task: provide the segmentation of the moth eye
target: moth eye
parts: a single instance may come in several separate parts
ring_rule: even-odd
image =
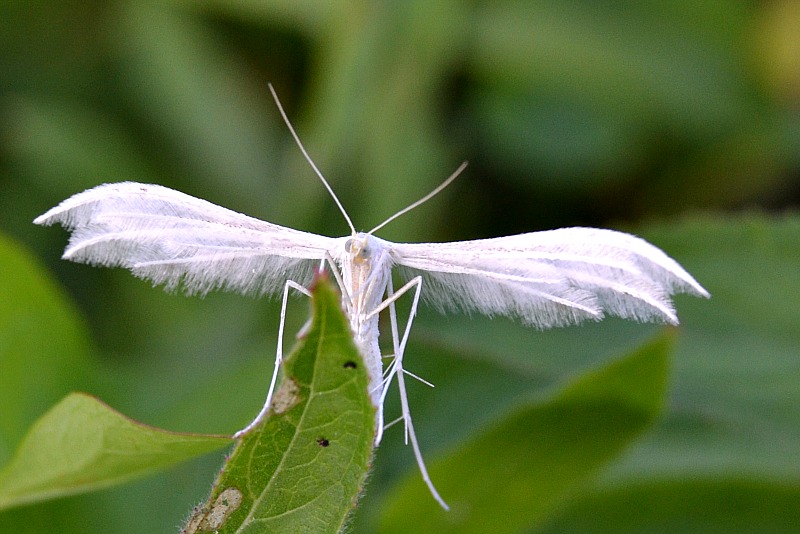
[[[348,239],[345,243],[344,248],[347,253],[351,252],[352,244],[353,239]]]
[[[370,257],[371,255],[371,250],[369,247],[365,246],[360,250],[360,257],[365,258],[365,259]]]

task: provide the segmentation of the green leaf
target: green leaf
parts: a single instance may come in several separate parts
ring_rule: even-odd
[[[526,406],[511,415],[470,443],[431,465],[431,477],[453,509],[449,513],[439,509],[417,476],[403,483],[390,500],[389,508],[381,521],[382,532],[515,532],[543,521],[553,508],[563,503],[572,491],[613,460],[648,428],[660,412],[666,388],[670,337],[662,337],[628,356],[580,378],[550,401]]]
[[[283,378],[268,419],[239,443],[221,473],[206,504],[196,511],[186,527],[186,532],[340,532],[362,489],[371,461],[375,427],[375,408],[368,393],[368,377],[365,366],[353,342],[349,326],[341,310],[339,298],[324,279],[319,279],[313,291],[313,320],[309,331],[283,363]]]
[[[157,429],[132,421],[94,398],[84,394],[75,393],[66,397],[35,423],[23,440],[11,461],[0,473],[0,509],[95,490],[130,480],[220,448],[230,443],[230,437],[180,434]]]

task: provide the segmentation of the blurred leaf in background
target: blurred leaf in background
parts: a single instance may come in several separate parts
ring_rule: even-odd
[[[12,450],[28,424],[71,389],[88,390],[130,417],[173,430],[230,433],[255,416],[267,387],[278,322],[275,303],[220,293],[196,300],[162,293],[125,273],[59,261],[67,237],[63,230],[34,227],[30,220],[68,196],[99,183],[127,180],[160,183],[272,222],[327,235],[343,235],[347,228],[278,118],[265,84],[272,81],[303,141],[360,228],[370,228],[435,186],[466,158],[468,171],[440,197],[386,227],[380,236],[401,242],[469,239],[571,225],[611,227],[640,233],[680,261],[714,295],[711,301],[678,300],[680,327],[667,409],[661,421],[553,518],[553,531],[587,528],[586,520],[603,509],[608,530],[697,531],[689,516],[707,518],[705,531],[747,531],[746,509],[771,525],[786,526],[797,507],[800,379],[797,311],[800,235],[795,209],[800,195],[800,9],[795,1],[682,0],[669,3],[558,1],[319,2],[275,0],[74,1],[10,0],[0,5],[0,231],[11,238],[1,244],[0,365],[15,387],[0,389],[0,456]],[[436,391],[412,383],[412,407],[423,451],[432,462],[532,398],[546,398],[563,383],[635,347],[654,334],[654,328],[614,321],[540,334],[503,320],[438,315],[422,309],[407,352],[410,369],[437,384]],[[193,504],[205,496],[220,460],[211,457],[127,487],[20,509],[0,522],[16,531],[112,532],[174,532]],[[387,493],[414,464],[398,430],[389,430],[375,460],[376,469],[352,526],[355,531],[375,532]],[[299,329],[306,307],[296,304],[288,330]]]
[[[451,512],[445,512],[424,498],[426,488],[417,481],[408,479],[393,494],[379,528],[386,532],[407,532],[421,529],[428,532],[518,532],[539,523],[584,481],[627,448],[656,418],[662,406],[668,376],[669,344],[667,339],[658,339],[632,354],[606,364],[600,369],[582,376],[544,403],[523,404],[493,427],[432,467],[432,476],[441,479],[440,487],[452,504]]]
[[[0,388],[3,396],[0,405],[0,465],[6,464],[28,427],[37,417],[72,389],[93,388],[91,376],[94,366],[92,350],[85,325],[76,309],[32,256],[20,245],[0,233],[0,270],[3,274],[0,289]]]
[[[86,492],[113,486],[160,471],[186,460],[223,448],[232,441],[229,437],[172,433],[132,421],[95,398],[82,393],[72,393],[61,400],[33,424],[12,458],[0,472],[0,510]]]

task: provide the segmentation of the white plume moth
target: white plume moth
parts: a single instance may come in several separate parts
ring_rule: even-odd
[[[710,296],[681,266],[656,247],[639,238],[616,231],[587,228],[569,228],[488,239],[443,243],[392,243],[374,236],[378,229],[431,198],[451,182],[466,166],[462,165],[438,188],[366,233],[357,232],[344,208],[305,150],[270,85],[281,114],[297,144],[339,208],[351,230],[349,237],[329,238],[268,223],[161,186],[125,182],[98,186],[73,196],[34,220],[36,224],[60,223],[73,232],[62,258],[95,265],[123,267],[170,290],[180,287],[190,294],[204,294],[216,288],[258,295],[283,293],[275,368],[264,406],[253,422],[235,435],[240,437],[261,422],[269,410],[281,360],[285,312],[290,288],[305,294],[315,267],[329,268],[340,286],[343,306],[371,377],[371,396],[377,408],[376,445],[380,442],[384,428],[383,404],[389,386],[396,378],[401,400],[401,417],[423,478],[438,503],[447,508],[429,478],[414,431],[404,381],[403,357],[420,296],[439,309],[461,309],[516,318],[525,324],[541,329],[601,319],[605,313],[635,320],[679,323],[669,295],[683,292],[705,297]],[[393,354],[385,370],[379,345],[378,316],[384,309],[389,312]],[[408,293],[413,301],[402,335],[399,331],[395,301]],[[395,266],[407,283],[395,291],[391,275]]]

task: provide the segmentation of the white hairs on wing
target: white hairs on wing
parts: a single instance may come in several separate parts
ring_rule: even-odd
[[[57,222],[73,232],[63,258],[96,265],[126,267],[138,276],[164,285],[169,291],[181,287],[188,293],[204,294],[213,289],[225,289],[251,294],[273,294],[281,289],[286,279],[292,278],[301,283],[308,282],[315,264],[333,244],[333,239],[274,225],[161,186],[125,182],[102,185],[73,196],[33,221],[38,224],[48,225]]]
[[[449,243],[395,245],[395,261],[411,276],[421,273],[426,281],[425,299],[440,309],[452,308],[477,311],[490,315],[504,315],[517,318],[531,326],[546,328],[576,323],[589,319],[600,320],[606,313],[640,321],[678,323],[670,298],[671,294],[682,292],[703,296],[709,295],[686,271],[659,249],[639,238],[615,231],[586,228],[567,228],[491,239]],[[427,250],[435,246],[435,255]]]

